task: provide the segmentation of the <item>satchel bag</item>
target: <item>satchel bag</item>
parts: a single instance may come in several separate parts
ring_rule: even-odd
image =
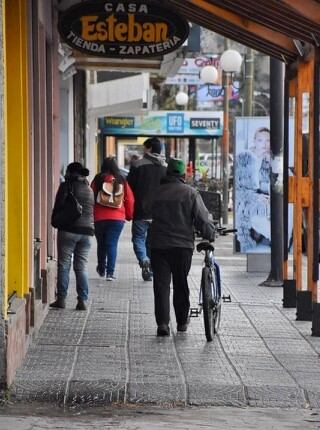
[[[82,206],[75,197],[71,184],[68,186],[68,190],[62,205],[57,208],[54,208],[51,219],[51,223],[54,228],[61,229],[71,226],[74,221],[81,217],[82,213]]]
[[[114,188],[114,180],[111,182],[105,182],[102,184],[102,188],[97,194],[96,202],[101,205],[104,206],[115,208],[121,208],[123,205],[124,193],[124,189],[123,184],[118,184],[118,188],[116,191]]]

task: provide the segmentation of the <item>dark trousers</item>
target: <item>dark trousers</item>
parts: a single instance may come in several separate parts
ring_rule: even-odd
[[[157,325],[164,324],[169,324],[170,318],[170,284],[172,275],[173,287],[173,303],[177,324],[185,324],[187,321],[190,307],[189,294],[189,289],[187,279],[191,265],[193,250],[189,248],[170,248],[165,250],[155,249],[151,249],[151,263],[153,274],[153,279],[155,314]]]

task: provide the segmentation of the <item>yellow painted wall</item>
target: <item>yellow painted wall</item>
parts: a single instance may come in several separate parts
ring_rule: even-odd
[[[4,50],[5,86],[4,101],[5,123],[5,145],[6,149],[5,166],[5,286],[4,291],[5,297],[4,304],[11,293],[16,292],[18,297],[22,297],[29,291],[29,270],[30,258],[28,250],[29,232],[29,195],[28,180],[30,172],[29,167],[29,131],[28,108],[28,66],[27,61],[29,57],[27,43],[28,38],[27,23],[27,6],[28,0],[5,0],[3,12],[4,32]],[[3,314],[6,318],[6,308]]]

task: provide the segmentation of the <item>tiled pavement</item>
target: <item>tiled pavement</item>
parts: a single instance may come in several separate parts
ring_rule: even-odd
[[[217,259],[221,265],[224,294],[231,294],[232,302],[223,304],[220,334],[210,343],[206,343],[202,318],[193,318],[187,333],[177,333],[172,311],[172,335],[167,338],[157,338],[153,310],[153,298],[152,283],[143,281],[132,250],[128,225],[120,241],[117,269],[117,282],[107,282],[98,278],[95,272],[96,258],[93,248],[90,261],[90,298],[88,312],[75,311],[76,297],[73,280],[66,310],[50,310],[37,338],[31,347],[10,391],[11,401],[48,401],[67,406],[109,404],[115,402],[122,404],[209,405],[254,406],[289,408],[320,407],[320,338],[311,337],[311,322],[295,321],[295,309],[282,309],[282,289],[258,286],[268,274],[246,273],[246,257],[232,254],[232,237],[220,237],[216,244]],[[202,256],[195,253],[190,277],[191,305],[196,308],[201,270]]]

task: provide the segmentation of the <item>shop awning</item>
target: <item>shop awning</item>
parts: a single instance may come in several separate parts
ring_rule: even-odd
[[[287,63],[291,63],[308,52],[310,45],[320,46],[320,3],[315,0],[233,0],[165,0],[166,4],[176,9],[190,21],[233,40],[241,43],[266,54],[279,59]]]

